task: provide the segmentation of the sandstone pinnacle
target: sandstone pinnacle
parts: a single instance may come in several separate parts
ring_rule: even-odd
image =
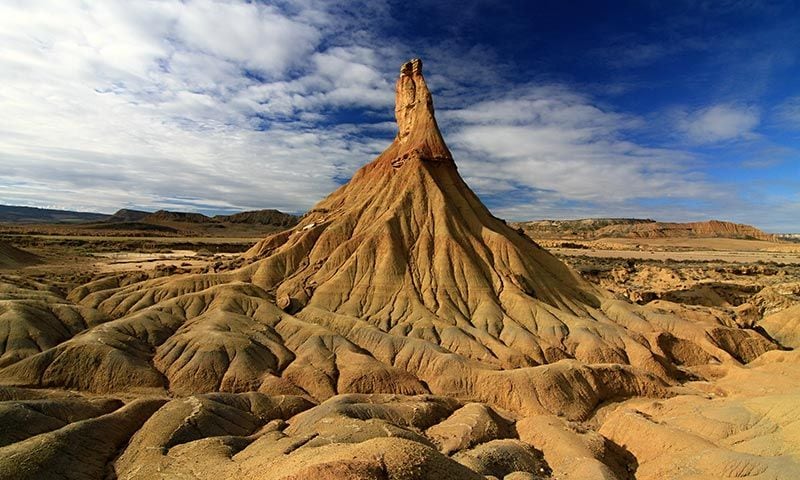
[[[418,59],[413,59],[402,65],[396,85],[396,97],[395,114],[398,127],[398,135],[389,150],[397,149],[393,152],[392,165],[396,167],[402,166],[409,158],[416,158],[427,161],[452,161],[452,156],[441,135],[434,114],[433,100],[422,73],[422,61]]]

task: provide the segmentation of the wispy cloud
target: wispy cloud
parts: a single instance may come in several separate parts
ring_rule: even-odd
[[[691,155],[685,151],[656,148],[640,144],[630,139],[630,132],[643,127],[643,120],[633,115],[618,113],[593,104],[591,98],[562,86],[538,86],[530,85],[497,98],[484,101],[460,110],[445,112],[443,119],[453,146],[459,156],[463,171],[479,192],[492,195],[505,191],[511,193],[501,209],[518,219],[540,215],[545,203],[578,206],[596,211],[618,209],[631,200],[662,197],[707,197],[708,186],[700,174],[692,169]]]
[[[680,35],[671,34],[670,40],[650,41],[630,35],[619,36],[610,45],[594,48],[588,52],[590,56],[603,62],[603,64],[617,68],[635,68],[649,66],[660,61],[689,53],[708,50],[711,46],[709,42],[696,36]]]
[[[783,125],[793,129],[800,129],[800,96],[794,96],[785,100],[775,108],[775,115],[778,121]]]
[[[754,129],[759,125],[760,117],[758,110],[752,107],[731,105],[732,104],[719,104],[691,112],[682,112],[678,114],[677,122],[678,129],[683,132],[690,141],[701,144],[709,144],[731,140],[752,138],[755,134]]]

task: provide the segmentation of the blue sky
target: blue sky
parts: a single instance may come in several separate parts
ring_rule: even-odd
[[[360,166],[374,158],[393,138],[393,84],[402,61],[421,56],[443,132],[465,179],[497,215],[513,220],[621,216],[683,221],[715,218],[753,224],[770,231],[800,231],[800,8],[799,2],[734,1],[566,2],[411,1],[327,2],[312,0],[265,2],[166,1],[152,2],[3,1],[0,12],[0,203],[111,212],[118,208],[175,209],[215,213],[262,207],[301,213],[346,180]]]

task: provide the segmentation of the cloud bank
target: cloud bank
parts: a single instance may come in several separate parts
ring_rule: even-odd
[[[0,120],[0,194],[4,201],[106,211],[128,205],[209,210],[230,210],[268,206],[300,212],[337,185],[335,180],[378,152],[381,143],[345,124],[318,125],[326,110],[341,106],[389,109],[392,101],[391,86],[374,67],[375,52],[352,45],[323,48],[321,44],[335,20],[324,12],[307,7],[292,15],[262,4],[201,1],[191,2],[94,2],[82,5],[54,2],[22,2],[0,7],[0,37],[6,46],[0,54],[0,100],[4,114]]]
[[[0,192],[1,203],[110,212],[122,207],[179,209],[214,213],[266,207],[301,213],[349,178],[356,169],[376,156],[393,138],[393,84],[399,63],[421,52],[444,132],[468,181],[496,213],[514,219],[600,215],[630,215],[685,219],[719,216],[713,205],[731,204],[734,197],[715,187],[704,166],[704,157],[689,147],[755,139],[762,119],[759,109],[725,101],[691,110],[678,105],[672,132],[665,132],[646,114],[615,108],[573,82],[509,77],[515,67],[502,60],[490,46],[452,41],[431,46],[388,34],[398,21],[391,4],[377,1],[351,4],[300,0],[269,3],[205,0],[148,2],[105,1],[80,3],[42,0],[0,4]],[[796,106],[789,102],[780,111],[786,121],[794,121]],[[659,135],[686,139],[672,144],[652,140]],[[474,75],[476,63],[481,65],[482,75]]]

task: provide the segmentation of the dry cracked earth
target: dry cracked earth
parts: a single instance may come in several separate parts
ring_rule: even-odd
[[[667,273],[630,265],[578,272],[493,215],[463,181],[439,131],[419,60],[404,64],[396,86],[398,134],[388,149],[303,217],[295,228],[268,236],[243,255],[205,273],[116,272],[73,287],[10,273],[0,277],[0,474],[2,479],[473,479],[787,479],[800,477],[800,378],[798,289],[777,283],[733,300],[683,301],[675,291],[693,290],[688,269],[677,289]],[[667,285],[650,299],[640,296],[653,277]]]

